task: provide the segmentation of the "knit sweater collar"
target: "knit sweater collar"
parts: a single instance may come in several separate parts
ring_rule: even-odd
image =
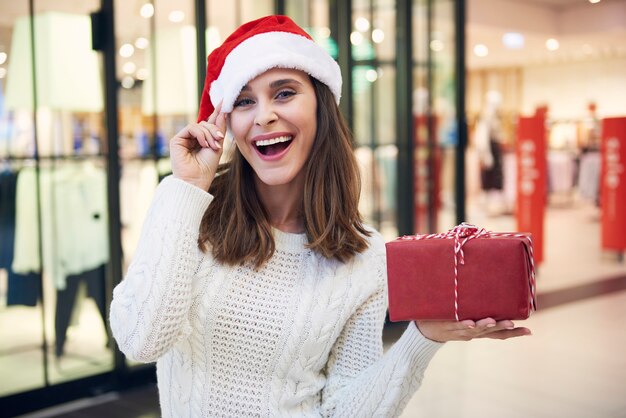
[[[305,233],[289,233],[281,231],[276,228],[272,228],[272,230],[277,249],[281,250],[294,251],[302,251],[304,247],[308,242],[308,240]]]

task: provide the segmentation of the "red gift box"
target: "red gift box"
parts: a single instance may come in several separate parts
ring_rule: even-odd
[[[528,318],[536,308],[534,267],[532,241],[529,234],[519,233],[493,233],[468,224],[462,224],[445,233],[401,237],[386,244],[388,281],[389,315],[391,321],[401,321],[423,319],[454,320],[493,318],[497,320],[516,320]]]

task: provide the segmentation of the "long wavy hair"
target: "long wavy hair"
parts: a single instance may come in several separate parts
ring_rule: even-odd
[[[364,226],[358,207],[361,186],[359,171],[352,147],[352,136],[329,88],[311,77],[317,100],[317,130],[310,156],[303,168],[305,172],[304,190],[301,211],[309,248],[327,258],[334,258],[344,263],[368,247],[367,238],[370,234]],[[236,265],[251,261],[257,269],[271,258],[275,250],[275,244],[268,215],[257,194],[254,182],[254,171],[236,147],[232,147],[234,152],[228,162],[219,165],[216,175],[209,190],[214,199],[205,212],[200,226],[198,244],[203,252],[211,251],[217,260],[228,265]]]

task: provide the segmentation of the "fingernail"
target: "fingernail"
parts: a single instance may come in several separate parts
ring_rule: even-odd
[[[224,138],[224,134],[222,132],[218,131],[217,130],[216,134],[219,138],[223,139]]]
[[[217,142],[215,143],[218,149],[221,149],[223,147]]]
[[[506,329],[509,330],[515,329],[514,328],[514,326],[507,326]]]
[[[476,327],[473,325],[468,325],[469,330],[470,329],[474,329]]]
[[[496,324],[490,323],[485,327],[490,328],[492,328],[496,326]]]

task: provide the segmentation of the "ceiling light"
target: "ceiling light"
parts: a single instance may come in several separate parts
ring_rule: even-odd
[[[129,76],[126,76],[122,78],[121,83],[122,87],[126,89],[129,89],[133,87],[135,83],[135,81],[133,77]]]
[[[546,48],[551,51],[555,51],[558,50],[560,45],[559,44],[558,40],[554,39],[555,38],[551,38],[546,41]]]
[[[438,52],[442,51],[444,48],[444,44],[441,40],[437,39],[431,40],[430,47],[433,51]]]
[[[123,66],[123,72],[127,74],[132,74],[135,72],[136,68],[136,67],[135,63],[131,62],[125,62]]]
[[[372,40],[376,43],[382,43],[382,42],[384,39],[384,32],[380,29],[374,29],[372,32]]]
[[[136,74],[136,78],[140,80],[145,80],[148,76],[148,70],[145,68],[138,68]]]
[[[134,44],[136,48],[140,49],[144,49],[148,47],[149,43],[148,39],[144,37],[140,37],[136,39]]]
[[[474,46],[473,51],[476,56],[480,57],[484,57],[488,55],[489,51],[486,45],[482,44],[478,44]]]
[[[174,23],[178,23],[183,21],[185,16],[183,11],[178,10],[177,10],[170,12],[170,13],[168,17],[170,21]]]
[[[331,30],[327,27],[322,27],[318,28],[318,34],[323,38],[329,38],[331,34]]]
[[[0,52],[0,65],[4,64],[6,62],[7,58],[7,54],[4,52]]]
[[[133,55],[134,51],[134,48],[132,44],[126,43],[121,46],[119,50],[119,54],[123,57],[127,58]]]
[[[364,17],[360,17],[355,20],[355,26],[358,31],[364,32],[368,30],[370,26],[370,22],[365,18]]]
[[[141,7],[140,11],[140,15],[144,18],[149,18],[153,16],[154,14],[154,6],[150,3],[146,3]]]
[[[363,37],[361,33],[355,31],[351,33],[350,38],[351,43],[356,46],[361,44],[363,40]]]
[[[596,4],[600,2],[602,0],[590,0],[588,1],[592,4]]]
[[[377,80],[378,78],[378,73],[377,71],[373,69],[368,69],[370,70],[367,70],[365,76],[366,78],[369,82],[373,82]]]
[[[514,32],[506,32],[502,37],[502,42],[505,47],[511,49],[520,49],[524,47],[525,40],[524,36],[520,33]]]

